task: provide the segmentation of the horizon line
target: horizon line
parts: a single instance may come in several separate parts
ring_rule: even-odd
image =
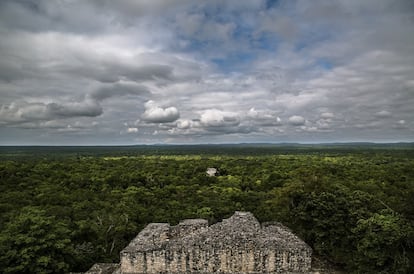
[[[355,145],[359,144],[374,145],[381,145],[404,144],[410,144],[414,145],[414,141],[397,141],[385,142],[363,141],[347,141],[343,142],[251,142],[219,143],[167,143],[127,144],[55,144],[57,145],[51,144],[0,144],[0,147],[123,147],[146,146],[210,146],[233,145],[294,145]]]

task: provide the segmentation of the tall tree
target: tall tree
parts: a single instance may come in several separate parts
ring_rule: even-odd
[[[55,216],[48,216],[46,212],[36,207],[29,206],[22,209],[18,215],[5,225],[5,227],[0,233],[0,268],[5,273],[63,273],[69,271],[69,264],[72,259],[71,255],[73,251],[70,235],[71,231],[68,228],[65,223],[56,220]]]

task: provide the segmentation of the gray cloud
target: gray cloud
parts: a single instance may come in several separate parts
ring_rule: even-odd
[[[91,101],[87,102],[73,103],[61,104],[53,103],[47,104],[46,107],[47,113],[53,116],[62,117],[74,117],[78,116],[95,117],[101,115],[103,112],[102,108],[97,102]]]
[[[30,103],[24,102],[12,103],[8,105],[1,105],[0,110],[0,123],[13,125],[29,123],[39,121],[49,121],[57,119],[61,119],[75,117],[93,117],[100,116],[103,112],[102,107],[97,102],[91,101],[84,101],[86,102],[65,103],[67,104],[55,103],[50,103],[46,104],[42,103]]]
[[[106,85],[93,91],[90,95],[91,98],[95,100],[100,101],[111,98],[112,97],[132,95],[147,96],[151,95],[149,90],[146,86],[133,84],[123,83],[114,83],[116,84]]]
[[[162,64],[153,64],[149,63],[140,64],[139,56],[136,61],[138,63],[133,63],[134,60],[127,60],[124,62],[114,59],[104,60],[106,61],[97,60],[98,56],[88,56],[84,59],[89,59],[90,63],[85,66],[74,62],[74,63],[65,62],[65,64],[61,66],[57,66],[56,69],[60,72],[65,74],[67,73],[75,76],[88,78],[105,83],[110,83],[117,82],[121,80],[125,80],[138,82],[163,80],[168,81],[173,80],[173,67]],[[74,57],[76,57],[77,53]]]
[[[44,120],[47,116],[46,109],[46,105],[41,103],[31,103],[23,102],[17,103],[13,102],[13,103],[6,105],[0,105],[0,123],[5,124],[13,124],[26,122],[31,121]]]
[[[45,30],[49,30],[63,32],[75,32],[93,34],[103,30],[114,18],[104,13],[96,6],[90,4],[92,1],[68,1],[26,0],[5,0],[0,2],[0,16],[2,19],[3,26],[9,29],[21,29],[33,32],[41,32]],[[94,20],[90,19],[93,14]]]
[[[329,112],[323,112],[325,113],[321,113],[320,117],[323,119],[331,119],[335,117],[335,115],[333,113]]]

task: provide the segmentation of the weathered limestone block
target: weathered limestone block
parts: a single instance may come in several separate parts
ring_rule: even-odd
[[[296,236],[287,228],[278,223],[269,223],[261,225],[250,212],[236,212],[233,216],[209,227],[206,220],[200,219],[185,220],[174,226],[162,223],[149,224],[121,253],[120,272],[126,274],[157,274],[161,273],[176,274],[186,273],[190,274],[225,273],[237,273],[241,274],[260,273],[309,273],[311,266],[311,259],[312,251],[310,247]]]
[[[183,237],[198,230],[202,228],[207,228],[208,226],[208,221],[204,219],[189,219],[181,221],[178,225],[171,227],[170,228],[169,237],[172,238],[176,238]]]

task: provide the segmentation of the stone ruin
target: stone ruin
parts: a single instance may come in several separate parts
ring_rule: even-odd
[[[215,168],[210,168],[212,167],[208,168],[207,168],[206,172],[207,176],[212,177],[216,176],[218,174],[218,170]]]
[[[142,230],[120,254],[120,264],[111,265],[95,265],[86,273],[141,274],[154,274],[158,273],[179,274],[237,273],[241,274],[254,273],[309,273],[311,269],[312,250],[308,245],[292,233],[289,229],[278,223],[266,223],[260,224],[250,212],[236,212],[233,216],[218,223],[209,226],[207,220],[201,219],[192,219],[181,221],[177,226],[171,226],[166,223],[152,223]]]

